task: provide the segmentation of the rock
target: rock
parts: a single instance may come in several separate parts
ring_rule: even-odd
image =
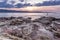
[[[21,20],[14,20],[16,21],[12,21],[11,20],[10,25],[20,25],[24,22]]]
[[[52,32],[55,38],[58,37],[56,38],[60,38],[60,24],[58,22],[57,24],[55,20],[52,24],[54,25],[51,25],[49,29],[48,30]]]
[[[27,23],[31,23],[31,17],[30,17],[23,19],[24,22]]]
[[[47,25],[51,24],[52,20],[50,17],[42,17],[40,20],[40,22],[46,25]]]
[[[53,34],[55,35],[54,36],[58,38],[60,38],[60,33],[58,32]]]
[[[33,22],[38,22],[43,24],[48,25],[52,23],[53,20],[54,22],[55,18],[53,17],[44,17],[46,16],[33,20]]]
[[[25,17],[15,17],[15,18],[12,18],[10,19],[10,17],[9,17],[9,20],[6,19],[6,18],[3,18],[4,21],[3,22],[5,22],[6,21],[7,22],[6,25],[3,25],[0,27],[2,30],[5,30],[1,32],[3,32],[8,34],[11,35],[10,38],[13,40],[20,40],[20,39],[14,38],[12,39],[12,36],[16,37],[21,38],[21,40],[23,39],[23,40],[57,40],[54,37],[60,38],[60,22],[56,18],[53,17],[46,17],[44,16],[44,17],[36,18],[37,19],[31,20],[31,18],[30,17],[25,18]],[[8,21],[10,21],[8,22]],[[5,19],[6,19],[6,20]],[[7,21],[6,20],[7,20]],[[3,27],[2,27],[3,26]],[[1,34],[1,33],[0,33]]]

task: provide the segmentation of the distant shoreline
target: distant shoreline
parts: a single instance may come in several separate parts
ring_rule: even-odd
[[[0,9],[0,13],[52,13],[50,12],[46,12],[34,11],[31,12],[27,11],[22,11],[10,10]]]

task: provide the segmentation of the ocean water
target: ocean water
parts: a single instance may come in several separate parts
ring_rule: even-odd
[[[12,17],[10,16],[14,17],[25,16],[29,16],[31,17],[36,16],[34,17],[43,16],[49,16],[53,17],[60,18],[60,13],[0,13],[0,17]]]
[[[41,15],[46,16],[46,13],[0,13],[0,17],[6,17],[15,16],[13,17],[23,16],[34,15]]]

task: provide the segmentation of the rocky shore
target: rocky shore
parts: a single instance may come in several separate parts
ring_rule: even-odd
[[[60,18],[51,17],[47,17],[43,16],[38,18],[37,18],[33,20],[32,19],[31,17],[0,17],[0,40],[60,40]]]

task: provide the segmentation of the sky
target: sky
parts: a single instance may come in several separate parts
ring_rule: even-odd
[[[24,0],[28,2],[27,3],[33,4],[41,2],[39,3],[42,3],[44,1],[49,1],[47,0]],[[21,3],[19,0],[8,0],[9,1],[6,3],[11,3],[11,1],[15,1],[15,4],[20,3]],[[3,2],[5,0],[0,0],[0,2]],[[23,3],[25,2],[21,2]]]
[[[39,2],[42,3],[44,1],[49,1],[47,0],[28,0],[28,2],[32,4],[39,3]]]

